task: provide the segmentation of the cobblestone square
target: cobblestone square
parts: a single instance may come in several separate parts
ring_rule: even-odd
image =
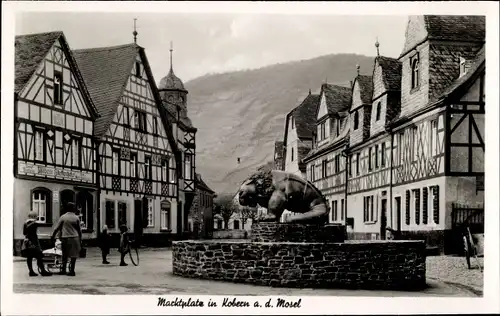
[[[127,257],[128,267],[118,267],[119,257],[116,249],[112,249],[109,259],[110,265],[101,264],[100,251],[96,248],[89,248],[87,258],[78,260],[76,267],[76,277],[71,277],[55,275],[50,277],[29,277],[24,258],[14,257],[14,293],[81,294],[121,294],[186,295],[190,294],[205,295],[261,295],[328,296],[395,296],[399,297],[410,296],[461,296],[474,297],[478,294],[465,286],[441,282],[440,278],[456,279],[452,273],[478,274],[475,270],[465,271],[465,259],[448,261],[447,257],[430,257],[427,264],[428,276],[428,288],[420,292],[374,291],[358,290],[322,289],[299,289],[266,287],[177,277],[172,274],[172,254],[169,248],[140,249],[140,265],[135,268]],[[447,266],[453,265],[454,269],[437,268],[436,264]],[[447,276],[442,275],[445,270],[450,272]],[[442,271],[437,274],[433,271]]]

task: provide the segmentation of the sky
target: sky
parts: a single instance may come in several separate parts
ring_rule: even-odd
[[[219,73],[238,70],[258,68],[272,64],[312,58],[324,55],[340,53],[352,53],[372,56],[376,55],[375,43],[378,37],[380,45],[380,54],[389,57],[398,57],[402,49],[407,19],[406,15],[381,16],[299,15],[187,13],[117,13],[40,12],[36,13],[23,13],[16,16],[15,35],[54,31],[63,31],[71,48],[76,49],[120,45],[133,42],[134,18],[137,18],[137,43],[146,49],[146,53],[156,82],[166,75],[170,67],[169,56],[170,42],[173,42],[173,64],[175,74],[185,82],[208,73]]]

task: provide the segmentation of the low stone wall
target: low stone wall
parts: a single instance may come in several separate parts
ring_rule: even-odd
[[[389,289],[419,290],[425,287],[425,243],[420,241],[357,241],[342,243],[296,243],[288,242],[272,243],[210,240],[200,241],[173,241],[173,274],[186,277],[228,281],[271,286],[320,288],[320,287],[337,288]]]
[[[249,233],[245,230],[214,230],[213,233],[212,238],[215,239],[244,239],[248,238]]]
[[[252,224],[251,237],[252,242],[343,242],[346,238],[346,229],[344,225],[328,224],[329,225],[315,224],[285,223],[268,222],[261,222]]]

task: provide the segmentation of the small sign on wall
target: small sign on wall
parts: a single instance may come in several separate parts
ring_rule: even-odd
[[[53,191],[53,202],[57,203],[58,201],[59,203],[59,191]]]

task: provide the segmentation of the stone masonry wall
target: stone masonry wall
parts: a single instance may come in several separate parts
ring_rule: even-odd
[[[344,225],[334,224],[323,225],[317,224],[284,223],[269,222],[260,222],[252,224],[251,237],[252,242],[333,242],[343,242],[346,238],[346,229]]]
[[[390,289],[418,290],[425,287],[425,243],[420,241],[372,241],[337,243],[265,243],[207,240],[202,241],[173,241],[173,273],[180,276],[260,285],[284,287],[335,288]]]

